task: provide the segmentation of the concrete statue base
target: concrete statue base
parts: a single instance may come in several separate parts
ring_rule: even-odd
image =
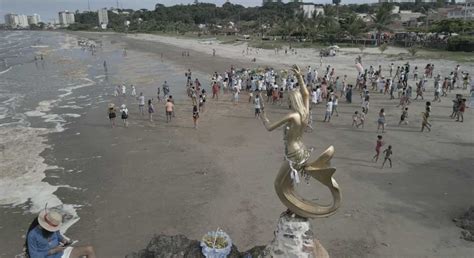
[[[283,212],[280,217],[274,234],[275,236],[270,245],[268,245],[265,251],[265,257],[272,257],[279,258],[277,257],[294,258],[327,258],[329,257],[328,253],[318,240],[314,238],[314,234],[309,219],[298,216],[287,212]]]

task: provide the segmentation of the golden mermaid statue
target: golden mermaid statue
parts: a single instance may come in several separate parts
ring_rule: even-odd
[[[292,112],[287,115],[280,120],[274,123],[270,123],[264,111],[262,112],[263,124],[269,132],[281,126],[285,126],[284,131],[285,153],[285,160],[280,169],[274,184],[277,195],[285,206],[292,212],[302,217],[309,218],[326,217],[332,215],[340,207],[341,196],[338,185],[334,178],[332,177],[337,169],[330,167],[330,161],[334,153],[334,147],[330,146],[317,160],[309,163],[310,153],[304,144],[302,137],[309,120],[310,96],[302,75],[298,66],[294,65],[292,69],[298,81],[299,90],[295,90],[288,93]],[[296,192],[294,183],[299,181],[299,174],[304,174],[313,177],[324,185],[329,188],[333,200],[331,205],[322,205],[306,200]]]

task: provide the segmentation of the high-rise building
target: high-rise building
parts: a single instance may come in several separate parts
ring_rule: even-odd
[[[37,25],[40,21],[41,23],[40,16],[38,14],[34,14],[31,16],[27,16],[28,20],[28,24],[31,25]]]
[[[101,26],[105,25],[105,27],[106,27],[109,21],[108,18],[108,10],[105,8],[101,9],[99,9],[98,12],[99,25]]]
[[[63,11],[59,12],[59,21],[60,25],[65,26],[67,26],[71,24],[75,23],[75,18],[74,13],[66,11]]]
[[[26,15],[20,14],[22,15],[18,15],[18,27],[22,28],[26,28],[29,27],[28,21],[28,17]]]
[[[19,18],[17,14],[9,13],[4,16],[6,26],[13,28],[17,28],[19,23]]]
[[[29,27],[28,18],[26,15],[20,14],[21,15],[15,14],[10,13],[6,15],[5,16],[5,23],[8,27],[13,28],[27,28]]]

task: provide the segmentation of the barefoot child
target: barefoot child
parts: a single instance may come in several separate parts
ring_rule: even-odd
[[[358,122],[359,117],[358,112],[359,111],[355,111],[354,115],[352,117],[352,127],[356,127],[357,128],[359,127]]]
[[[429,113],[427,112],[422,112],[422,125],[421,132],[423,132],[425,127],[429,130],[427,131],[431,131],[431,125],[428,120],[429,116]]]
[[[360,113],[359,114],[359,120],[360,122],[357,127],[361,127],[364,128],[365,118],[365,113],[366,115],[364,108],[362,108],[362,112]]]
[[[376,149],[376,154],[374,156],[372,160],[376,162],[377,162],[380,154],[381,148],[384,144],[383,140],[382,139],[382,135],[378,135],[377,138],[376,146],[375,151]]]
[[[402,112],[401,117],[399,123],[399,127],[403,122],[403,124],[408,125],[408,119],[407,121],[408,115],[408,107],[406,107]]]
[[[193,116],[194,128],[197,129],[198,125],[199,114],[199,110],[196,104],[195,106],[194,104],[193,109]]]
[[[390,166],[391,169],[392,167],[391,155],[393,154],[392,150],[392,146],[390,145],[389,144],[388,148],[383,151],[383,152],[385,155],[384,160],[382,166],[383,169],[384,165],[388,159]]]

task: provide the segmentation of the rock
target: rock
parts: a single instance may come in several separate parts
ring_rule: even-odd
[[[204,258],[204,257],[201,251],[200,242],[196,240],[189,240],[186,236],[182,235],[169,236],[165,235],[155,235],[149,243],[145,249],[126,255],[126,258],[160,258],[165,257],[188,258]],[[232,246],[232,250],[228,257],[231,258],[236,258],[245,257],[238,250],[236,246]]]
[[[461,238],[462,238],[468,241],[474,241],[474,206],[471,206],[461,217],[453,219],[456,225],[457,226],[463,229],[464,229],[461,233]]]
[[[269,246],[256,246],[247,251],[240,253],[234,244],[228,258],[284,258],[290,257],[299,258],[329,258],[327,251],[314,236],[311,224],[308,219],[293,215],[285,212],[280,216],[275,234],[275,238]],[[185,258],[204,258],[200,245],[200,241],[188,239],[186,236],[182,235],[169,236],[165,235],[155,235],[145,249],[127,255],[126,258]]]

